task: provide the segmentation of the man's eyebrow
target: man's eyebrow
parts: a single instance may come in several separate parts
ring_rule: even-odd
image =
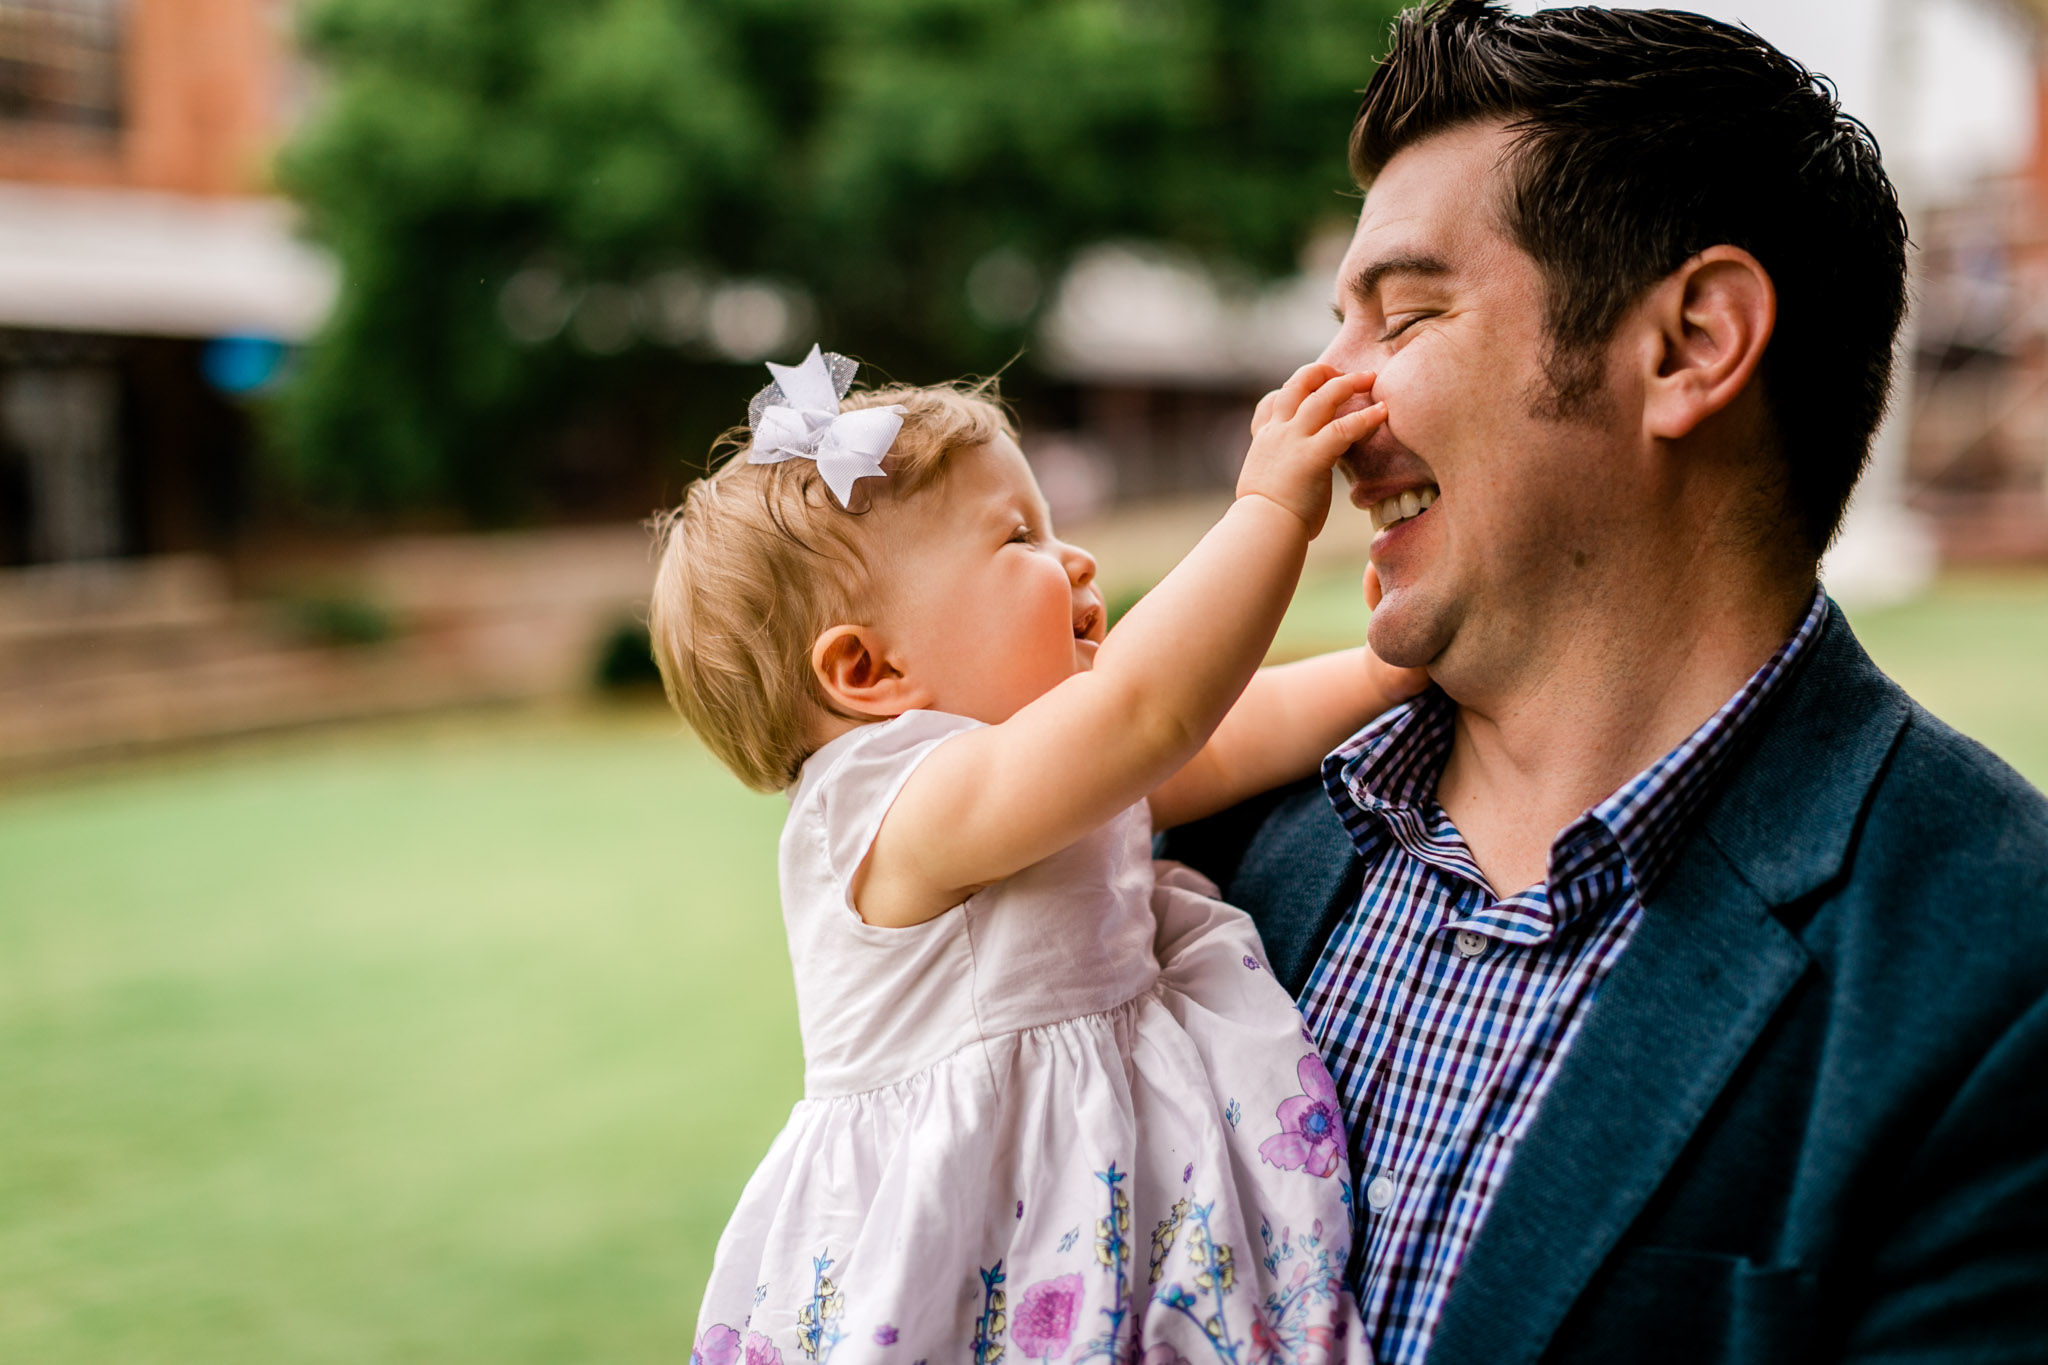
[[[1384,280],[1391,275],[1415,275],[1429,277],[1451,274],[1451,266],[1440,258],[1422,254],[1402,254],[1383,259],[1361,269],[1350,281],[1349,288],[1354,297],[1365,299],[1376,293]]]

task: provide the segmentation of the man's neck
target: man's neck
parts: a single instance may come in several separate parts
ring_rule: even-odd
[[[1717,711],[1789,638],[1811,602],[1812,582],[1796,582],[1679,608],[1649,606],[1618,619],[1580,623],[1537,668],[1497,695],[1467,698],[1446,686],[1459,708],[1453,745],[1437,794],[1496,893],[1509,894],[1545,880],[1550,846],[1558,832],[1682,742]]]

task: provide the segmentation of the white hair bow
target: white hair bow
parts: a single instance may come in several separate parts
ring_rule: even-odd
[[[841,413],[840,404],[858,368],[856,362],[813,346],[804,361],[795,367],[767,363],[775,382],[755,395],[749,410],[752,439],[748,462],[758,464],[778,463],[796,457],[814,459],[822,478],[842,508],[847,508],[857,479],[886,476],[882,463],[902,425],[904,408],[894,404]]]

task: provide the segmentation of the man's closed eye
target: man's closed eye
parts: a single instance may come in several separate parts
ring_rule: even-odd
[[[1393,326],[1383,334],[1379,341],[1383,343],[1391,341],[1399,337],[1419,322],[1435,316],[1433,313],[1419,313],[1410,316]]]

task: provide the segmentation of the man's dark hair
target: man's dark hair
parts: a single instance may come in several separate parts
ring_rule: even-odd
[[[1436,0],[1399,18],[1388,55],[1367,88],[1351,139],[1352,174],[1366,186],[1398,152],[1433,134],[1475,122],[1505,120],[1517,136],[1503,209],[1507,234],[1533,257],[1546,278],[1552,406],[1565,413],[1581,409],[1601,385],[1598,353],[1630,306],[1693,255],[1719,243],[1747,249],[1770,274],[1778,295],[1778,319],[1760,370],[1792,508],[1816,555],[1833,538],[1887,404],[1895,338],[1905,308],[1905,224],[1872,136],[1844,113],[1830,85],[1749,31],[1689,13],[1577,7],[1514,15],[1485,0]]]

